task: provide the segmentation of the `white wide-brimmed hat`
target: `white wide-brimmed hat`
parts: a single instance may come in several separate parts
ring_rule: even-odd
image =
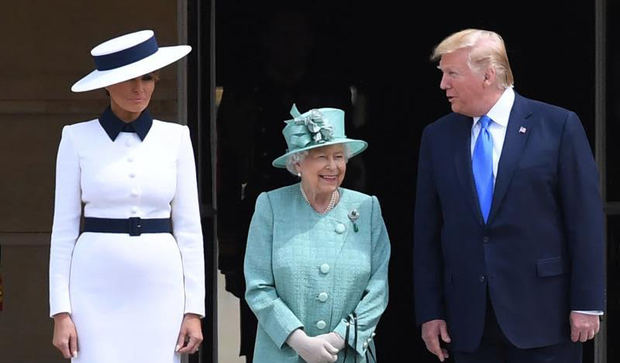
[[[188,45],[183,45],[159,47],[152,30],[142,30],[117,37],[99,44],[91,50],[96,69],[73,84],[71,88],[72,92],[83,92],[101,88],[142,76],[159,69],[180,59],[189,53],[192,48]]]

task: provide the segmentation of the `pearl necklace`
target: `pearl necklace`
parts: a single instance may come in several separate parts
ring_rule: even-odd
[[[337,189],[332,192],[330,200],[326,208],[322,211],[316,211],[320,214],[324,214],[331,210],[334,206],[336,202],[336,200],[338,196],[338,191]],[[303,196],[306,202],[314,209],[311,204],[300,183],[300,189]]]

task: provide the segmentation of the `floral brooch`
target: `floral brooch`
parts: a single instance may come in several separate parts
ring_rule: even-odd
[[[348,218],[352,221],[353,225],[354,232],[358,232],[359,230],[359,229],[356,223],[357,219],[359,219],[359,212],[355,209],[354,209],[350,211],[348,215]]]

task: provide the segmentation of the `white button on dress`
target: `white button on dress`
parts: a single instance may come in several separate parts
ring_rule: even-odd
[[[346,228],[344,224],[340,223],[338,223],[335,228],[336,233],[341,234],[345,232]]]

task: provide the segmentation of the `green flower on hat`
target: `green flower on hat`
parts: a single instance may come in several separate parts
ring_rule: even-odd
[[[294,118],[292,121],[296,127],[292,133],[291,140],[291,144],[299,148],[304,147],[312,143],[320,144],[329,141],[333,139],[333,127],[318,109],[314,109],[305,114]]]

